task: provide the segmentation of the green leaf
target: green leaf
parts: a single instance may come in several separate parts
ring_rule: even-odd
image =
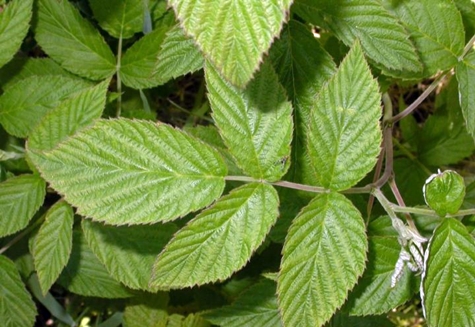
[[[313,167],[320,185],[333,190],[344,190],[354,185],[369,173],[373,167],[380,151],[381,135],[379,120],[381,114],[380,99],[377,82],[373,78],[357,42],[341,64],[336,74],[317,96],[312,109],[309,123],[308,150]]]
[[[72,244],[72,230],[74,219],[74,214],[70,205],[61,200],[51,207],[46,214],[46,218],[35,238],[34,249],[33,254],[35,267],[38,275],[39,283],[44,296],[56,280],[67,263],[71,252]]]
[[[154,73],[162,84],[177,77],[200,70],[204,64],[204,57],[195,44],[193,39],[185,35],[184,30],[177,25],[168,32],[158,54],[157,63]]]
[[[475,34],[475,3],[470,0],[453,0],[458,10],[460,11],[465,29],[465,42],[469,42],[470,38]]]
[[[279,314],[276,295],[276,286],[275,282],[265,278],[263,281],[251,287],[240,295],[232,305],[216,309],[204,314],[203,317],[214,324],[221,326],[232,327],[250,326],[269,327],[275,327],[282,326]]]
[[[33,326],[35,322],[36,311],[36,307],[25,287],[15,265],[11,260],[0,254],[0,321],[2,321],[2,325],[6,327],[29,326]]]
[[[463,202],[465,195],[465,186],[463,178],[457,172],[450,170],[446,170],[446,171],[431,175],[424,185],[423,191],[425,200],[429,207],[442,217],[448,213],[453,214],[457,213]]]
[[[254,73],[258,68],[264,53],[268,51],[274,38],[279,34],[292,1],[288,0],[235,1],[227,0],[193,0],[189,1],[179,0],[170,0],[169,2],[173,7],[186,33],[192,36],[205,55],[228,81],[239,87],[244,87],[251,79]]]
[[[348,291],[352,289],[365,268],[366,252],[368,247],[365,232],[365,226],[360,213],[349,200],[342,195],[337,193],[318,194],[300,213],[294,220],[284,245],[283,256],[278,282],[278,288],[279,306],[285,326],[320,326],[330,319],[333,314],[345,301]]]
[[[143,0],[89,0],[92,11],[100,26],[109,33],[112,37],[126,39],[132,37],[136,33],[142,31],[143,21]]]
[[[212,125],[202,126],[204,125],[196,125],[198,126],[188,127],[185,126],[184,130],[191,135],[201,140],[216,149],[221,155],[226,163],[228,170],[228,174],[237,176],[242,175],[242,172],[236,165],[233,158],[226,147],[216,127]]]
[[[59,103],[57,107],[50,111],[45,116],[31,133],[28,143],[30,149],[45,151],[53,149],[56,145],[65,140],[80,129],[90,125],[94,120],[99,119],[105,106],[107,89],[110,81],[106,80],[96,86],[80,91],[64,101]]]
[[[213,117],[222,137],[230,152],[234,157],[239,167],[246,173],[255,178],[273,181],[279,180],[285,173],[289,166],[290,144],[292,137],[292,106],[286,99],[285,92],[280,84],[272,67],[268,64],[262,65],[261,69],[245,90],[238,89],[224,80],[211,64],[207,63],[205,71],[208,91],[208,96],[213,112]]]
[[[380,316],[367,316],[363,317],[353,316],[338,312],[332,318],[330,322],[325,325],[325,327],[377,327],[395,327],[396,325],[389,320],[386,315]]]
[[[446,218],[434,232],[425,255],[425,271],[422,276],[421,291],[422,302],[426,319],[429,326],[471,326],[475,324],[473,313],[475,309],[474,295],[475,291],[475,242],[463,224],[454,218]]]
[[[69,97],[76,92],[83,90],[90,86],[90,83],[80,79],[61,76],[49,76],[32,76],[20,81],[9,88],[5,92],[0,98],[0,122],[8,133],[20,137],[26,137],[48,112],[54,108],[62,101]]]
[[[33,0],[12,0],[6,5],[0,13],[0,68],[12,59],[15,53],[19,50],[20,46],[28,31],[30,22],[32,15],[32,10]]]
[[[456,163],[472,154],[475,148],[475,144],[473,139],[467,132],[464,126],[462,117],[454,117],[449,114],[441,113],[436,112],[436,114],[429,117],[426,121],[422,130],[417,139],[418,159],[424,164],[436,167]]]
[[[168,294],[160,292],[156,294],[145,293],[131,299],[125,309],[123,318],[127,327],[167,327],[167,322],[168,318],[167,307],[169,299]]]
[[[103,79],[109,77],[115,73],[116,68],[114,55],[100,34],[88,21],[84,19],[69,1],[65,0],[38,0],[38,12],[37,23],[35,27],[35,37],[40,46],[51,58],[60,63],[62,67],[78,75],[92,79]]]
[[[73,233],[73,244],[70,259],[59,278],[58,282],[69,291],[80,295],[107,298],[126,298],[132,295],[130,291],[109,275],[106,269],[89,248],[81,232],[76,229]]]
[[[446,70],[451,68],[457,64],[458,60],[458,56],[462,54],[465,42],[464,29],[460,13],[457,9],[454,3],[450,0],[420,0],[416,1],[408,0],[394,1],[388,0],[384,0],[383,3],[392,10],[409,32],[419,54],[424,67],[423,78],[434,74],[440,70]]]
[[[336,1],[316,0],[300,0],[295,2],[295,9],[297,13],[312,23],[325,26],[347,45],[351,46],[358,39],[362,48],[367,56],[380,65],[388,69],[402,71],[417,72],[423,69],[413,45],[409,39],[409,35],[396,19],[377,0],[361,0],[357,1],[343,0]]]
[[[232,273],[242,268],[250,258],[252,254],[263,242],[271,227],[276,221],[278,214],[278,196],[274,188],[270,185],[257,183],[251,183],[240,187],[220,199],[211,207],[202,212],[178,232],[158,257],[154,267],[154,271],[150,283],[151,287],[168,288],[183,288],[207,283],[228,278]]]
[[[225,184],[226,168],[223,160],[215,150],[188,135],[165,124],[155,124],[151,122],[118,119],[114,120],[99,120],[92,126],[81,131],[48,152],[29,150],[29,155],[35,164],[52,187],[64,196],[67,201],[77,208],[79,214],[115,225],[151,223],[172,220],[207,206],[221,195]]]
[[[308,184],[316,184],[316,179],[309,163],[307,150],[305,146],[307,134],[307,124],[310,118],[310,110],[318,93],[324,84],[336,71],[336,67],[330,55],[323,49],[318,41],[306,26],[294,20],[290,21],[284,28],[280,37],[273,45],[270,52],[270,58],[282,84],[285,88],[294,108],[294,121],[295,127],[293,145],[292,163],[290,170],[293,180]]]
[[[46,184],[44,180],[37,175],[22,175],[10,178],[0,184],[0,237],[12,234],[25,228],[43,203],[46,190]]]
[[[160,82],[155,75],[155,68],[158,58],[158,54],[160,51],[160,47],[164,40],[169,27],[165,26],[155,30],[143,37],[129,48],[122,59],[119,74],[123,83],[128,86],[137,89],[141,89],[153,87],[159,85]]]
[[[392,227],[391,220],[386,215],[371,222],[368,227],[369,243],[368,263],[363,276],[359,279],[358,283],[350,294],[346,307],[351,315],[364,315],[362,316],[383,314],[397,307],[410,299],[418,289],[418,281],[408,267],[405,267],[400,279],[394,288],[391,288],[391,279],[401,250],[401,246],[398,241],[398,234]]]
[[[206,321],[199,315],[195,314],[190,314],[186,316],[181,315],[177,314],[173,314],[169,316],[168,320],[167,327],[211,327],[211,324],[210,324]]]
[[[150,279],[153,265],[157,255],[163,248],[170,239],[177,228],[174,224],[157,224],[149,226],[110,226],[96,223],[86,219],[82,221],[82,226],[85,238],[91,249],[97,257],[104,265],[112,277],[129,287],[133,289],[149,290],[148,283]]]
[[[456,75],[459,87],[459,98],[460,104],[465,121],[465,125],[468,131],[474,139],[475,137],[475,110],[472,108],[475,108],[475,95],[473,91],[473,85],[475,85],[475,52],[472,52],[466,56],[463,61],[459,62],[456,68]]]
[[[404,200],[406,205],[412,206],[417,205],[423,205],[424,203],[423,193],[421,191],[426,180],[430,176],[430,171],[415,158],[410,159],[408,158],[401,158],[394,160],[394,166],[395,180],[398,186],[400,194]]]
[[[56,62],[49,58],[36,58],[26,57],[28,58],[18,57],[11,60],[8,64],[1,68],[0,73],[1,86],[3,90],[6,90],[12,86],[17,82],[24,79],[35,75],[39,76],[50,75],[61,75],[66,77],[73,78],[73,75],[59,66]]]

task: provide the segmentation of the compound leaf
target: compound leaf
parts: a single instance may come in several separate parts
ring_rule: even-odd
[[[377,82],[373,78],[357,42],[343,61],[334,77],[324,87],[318,95],[314,103],[309,124],[309,133],[307,138],[310,160],[319,182],[322,186],[335,190],[341,190],[346,189],[354,185],[370,172],[376,162],[376,158],[380,152],[381,132],[379,124],[379,119],[381,114],[380,99]]]
[[[115,73],[116,69],[115,59],[113,53],[97,30],[86,20],[85,20],[68,0],[38,0],[38,12],[37,23],[35,29],[35,37],[42,48],[49,56],[61,64],[62,67],[74,73],[87,78],[94,79],[103,79],[109,77]]]
[[[98,120],[94,125],[79,132],[50,151],[45,152],[29,149],[29,155],[48,182],[70,203],[76,207],[81,215],[116,225],[150,223],[173,220],[188,213],[205,207],[221,195],[225,184],[226,168],[224,161],[215,150],[188,135],[165,124],[155,124],[151,122],[122,119],[114,120]]]
[[[31,21],[33,0],[11,0],[3,9],[0,13],[0,68],[12,59],[14,55],[19,49],[22,42],[28,31],[30,19]]]
[[[57,107],[47,113],[33,131],[30,136],[29,141],[29,148],[43,151],[51,149],[81,128],[85,127],[100,117],[105,106],[107,89],[109,84],[109,79],[95,86],[81,91],[57,105]]]
[[[82,226],[85,238],[92,251],[104,265],[109,272],[111,276],[125,285],[133,289],[149,290],[148,283],[150,279],[153,265],[157,255],[163,248],[177,229],[174,224],[156,224],[149,226],[110,226],[84,219],[82,222]]]
[[[94,15],[101,27],[114,37],[126,39],[131,37],[136,33],[142,31],[143,21],[143,0],[88,0]]]
[[[145,326],[154,327],[167,327],[168,314],[167,309],[169,298],[168,293],[162,292],[154,294],[144,293],[131,299],[125,309],[123,319],[127,327],[141,327]]]
[[[278,194],[271,185],[256,183],[251,183],[240,187],[220,199],[211,207],[200,214],[179,231],[158,257],[154,266],[154,270],[150,284],[152,287],[167,288],[180,288],[203,284],[227,278],[234,272],[243,267],[250,258],[252,254],[264,240],[271,227],[276,221],[278,214]]]
[[[43,76],[32,76],[15,83],[12,87],[8,88],[0,98],[0,122],[8,133],[20,137],[27,137],[33,129],[48,112],[54,108],[62,101],[75,93],[85,89],[91,85],[90,83],[80,79],[61,76],[60,75],[50,76],[47,75]]]
[[[73,233],[73,244],[70,259],[59,278],[57,282],[71,292],[79,295],[106,298],[126,298],[132,296],[131,292],[117,281],[110,276],[102,263],[96,257],[88,246],[81,231],[75,230]]]
[[[306,206],[294,220],[290,228],[284,245],[282,262],[278,280],[278,289],[279,306],[285,326],[322,326],[345,301],[348,291],[352,289],[365,268],[366,252],[368,246],[365,231],[365,226],[360,213],[349,200],[342,195],[337,193],[320,194]]]
[[[292,139],[292,106],[286,99],[285,91],[278,81],[277,75],[269,64],[262,65],[261,69],[245,90],[238,89],[226,81],[211,64],[207,63],[205,70],[208,92],[208,96],[213,112],[213,117],[229,150],[242,170],[254,178],[263,179],[272,181],[279,180],[289,167],[290,144]]]
[[[51,286],[56,280],[67,263],[72,249],[72,230],[74,219],[74,214],[70,205],[62,200],[51,207],[48,211],[44,222],[35,238],[33,254],[35,267],[38,275],[39,285],[44,296],[47,293]]]
[[[282,326],[278,309],[276,293],[276,285],[274,281],[265,278],[264,280],[251,287],[240,295],[232,305],[217,309],[203,315],[203,317],[214,324],[221,326],[234,327],[248,326],[271,327],[277,327]]]
[[[458,56],[462,54],[465,42],[464,28],[461,15],[452,0],[422,0],[416,1],[408,0],[396,1],[384,0],[385,5],[395,13],[409,32],[419,54],[424,67],[423,77],[432,75],[441,70],[446,70],[451,68],[457,64],[458,60]]]
[[[468,131],[474,139],[475,137],[475,94],[473,91],[473,85],[475,85],[475,52],[472,52],[466,56],[463,61],[459,62],[456,68],[456,75],[458,83],[459,97],[460,104],[465,121],[465,125]]]
[[[409,39],[409,35],[397,19],[386,10],[379,1],[375,0],[352,1],[348,0],[329,1],[323,0],[300,0],[295,3],[295,8],[298,13],[310,22],[326,26],[349,47],[358,39],[361,44],[362,48],[367,56],[384,67],[391,70],[417,72],[423,69],[413,45]]]
[[[221,0],[172,0],[168,1],[173,7],[187,34],[191,35],[206,56],[215,66],[224,77],[233,84],[239,87],[244,87],[258,68],[264,54],[270,47],[273,39],[279,34],[292,0],[263,0],[259,1],[247,0],[243,1]]]
[[[46,183],[39,175],[22,175],[10,178],[0,184],[0,237],[12,234],[26,227],[36,212],[43,203],[46,191]]]
[[[398,234],[392,227],[391,220],[386,215],[371,222],[368,227],[369,243],[368,263],[364,273],[353,290],[349,295],[347,307],[351,315],[362,315],[362,316],[383,314],[402,304],[410,299],[417,290],[418,280],[411,272],[408,267],[405,267],[400,279],[394,288],[391,288],[391,280],[401,248],[397,238]]]
[[[441,224],[435,230],[425,254],[425,264],[421,287],[421,295],[425,316],[429,326],[470,326],[475,324],[475,319],[473,315],[475,311],[475,241],[461,222],[453,218],[445,218]]]
[[[36,307],[30,295],[26,289],[14,262],[2,255],[0,255],[0,319],[5,327],[28,326],[33,326],[35,322],[36,311]]]

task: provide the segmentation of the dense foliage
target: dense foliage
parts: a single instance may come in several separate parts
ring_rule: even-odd
[[[393,326],[401,322],[434,326],[475,326],[475,182],[472,157],[475,146],[475,4],[469,0],[238,0],[0,0],[0,320],[4,326],[58,325],[139,326]],[[412,310],[408,319],[399,306],[405,305]]]

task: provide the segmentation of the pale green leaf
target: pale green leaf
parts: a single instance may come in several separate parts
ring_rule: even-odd
[[[341,64],[337,72],[334,76],[318,95],[313,105],[309,123],[308,150],[313,167],[320,185],[335,190],[341,190],[346,189],[354,185],[369,173],[373,167],[380,150],[381,134],[379,119],[381,115],[380,98],[377,82],[373,78],[364,58],[360,47],[357,42]]]
[[[201,69],[203,65],[203,57],[199,51],[191,38],[185,36],[183,31],[178,25],[171,28],[166,24],[145,36],[128,49],[121,62],[121,68],[119,72],[123,82],[127,85],[133,88],[140,89],[149,88],[161,85],[174,78]]]
[[[276,293],[276,282],[266,279],[251,287],[240,295],[232,305],[216,309],[204,314],[203,317],[214,324],[219,326],[234,327],[248,326],[271,327],[277,327],[282,326],[278,309]]]
[[[76,230],[73,233],[73,243],[71,255],[67,265],[58,279],[58,283],[71,292],[79,295],[106,298],[126,298],[132,295],[130,291],[109,275],[106,269],[89,248],[81,232]]]
[[[391,220],[386,215],[371,222],[368,227],[369,243],[368,263],[365,271],[363,275],[359,280],[353,291],[349,294],[349,298],[346,307],[349,311],[351,315],[374,315],[383,314],[397,307],[410,299],[418,289],[418,280],[409,269],[405,266],[402,276],[394,288],[391,288],[391,279],[400,253],[401,247],[398,241],[398,234],[392,227]]]
[[[143,21],[143,0],[89,0],[92,11],[100,26],[115,38],[121,38],[126,39],[131,37],[136,33],[142,31]]]
[[[67,263],[71,252],[72,244],[72,230],[74,218],[74,214],[70,205],[63,201],[59,201],[48,210],[44,222],[35,238],[34,249],[33,254],[35,266],[43,295],[47,293],[51,286],[56,280]]]
[[[106,95],[110,80],[106,80],[96,86],[80,91],[64,101],[58,104],[58,106],[46,114],[30,135],[28,143],[30,149],[45,151],[53,149],[58,144],[66,139],[80,129],[87,126],[100,117],[105,106],[106,100]]]
[[[23,58],[15,58],[3,67],[0,70],[1,89],[6,90],[17,82],[26,78],[36,75],[61,75],[67,77],[74,77],[72,74],[65,70],[50,58],[38,58],[27,57]]]
[[[191,35],[205,55],[228,81],[237,86],[244,87],[249,81],[258,68],[264,53],[268,51],[274,38],[278,35],[285,20],[292,0],[263,0],[259,1],[247,0],[242,1],[222,0],[170,0],[169,2],[173,7],[187,34]]]
[[[421,297],[426,319],[429,326],[475,326],[475,320],[475,278],[475,241],[461,222],[453,218],[446,218],[435,230],[425,254],[424,272],[421,285]]]
[[[32,76],[15,83],[12,87],[8,88],[0,98],[0,122],[8,133],[20,137],[26,137],[47,113],[58,105],[62,101],[76,92],[83,90],[90,86],[90,83],[77,78],[71,78],[57,75],[53,76],[44,75],[46,76]]]
[[[167,307],[169,299],[168,294],[160,292],[156,294],[145,293],[131,299],[129,303],[126,306],[123,319],[127,327],[167,327],[167,322],[168,318]]]
[[[15,265],[11,260],[0,254],[0,321],[2,321],[2,326],[8,327],[29,326],[33,326],[35,322],[36,311],[36,307],[25,287]]]
[[[295,181],[313,185],[317,183],[313,171],[310,166],[306,147],[307,125],[310,118],[310,111],[316,96],[324,84],[336,72],[336,67],[330,55],[323,49],[318,41],[306,26],[292,19],[285,27],[280,37],[271,48],[270,55],[273,65],[294,106],[294,120],[295,128],[294,133],[292,163],[290,170],[291,177]]]
[[[222,137],[230,152],[234,157],[239,167],[246,173],[255,178],[264,179],[272,181],[279,180],[285,173],[289,165],[290,145],[292,137],[292,106],[286,99],[285,91],[278,81],[277,76],[269,64],[264,64],[245,90],[241,90],[228,83],[211,64],[207,63],[205,72],[208,91],[208,96],[213,112],[213,117]]]
[[[46,184],[44,180],[37,175],[22,175],[10,178],[0,184],[0,237],[12,234],[25,228],[43,203],[46,191]]]
[[[283,250],[283,257],[278,282],[278,288],[279,306],[285,326],[320,326],[330,319],[333,314],[345,301],[348,291],[352,289],[363,272],[365,265],[367,246],[367,242],[364,223],[360,213],[349,200],[339,193],[327,193],[316,196],[300,213],[295,219],[289,231]]]
[[[160,47],[164,40],[169,27],[165,26],[155,30],[143,37],[129,48],[122,59],[119,74],[123,83],[128,86],[137,89],[141,89],[153,87],[160,84],[154,77],[155,68]]]
[[[29,155],[35,164],[52,187],[64,196],[67,201],[77,208],[79,214],[115,225],[151,223],[172,220],[207,206],[221,195],[225,184],[226,168],[223,160],[215,150],[188,135],[165,124],[155,124],[151,122],[118,119],[114,120],[99,120],[92,126],[81,131],[48,152],[30,150]]]
[[[161,46],[157,62],[154,73],[161,83],[162,84],[170,80],[186,74],[194,72],[202,68],[204,63],[204,59],[202,54],[197,47],[192,39],[184,34],[184,31],[178,26],[176,26],[166,33],[167,34]]]
[[[251,183],[240,187],[220,199],[211,207],[202,212],[178,232],[157,258],[150,283],[151,287],[168,288],[180,288],[203,284],[228,278],[232,273],[242,268],[250,258],[252,254],[263,242],[271,227],[276,221],[278,214],[278,198],[277,193],[273,187],[267,184]]]
[[[475,52],[472,52],[464,58],[464,60],[459,62],[456,68],[456,75],[458,83],[459,89],[459,99],[465,121],[465,125],[468,131],[474,139],[475,137],[475,93],[473,90],[473,85],[475,85]]]
[[[347,45],[351,46],[357,39],[361,44],[362,48],[367,56],[377,63],[388,69],[415,72],[421,71],[422,67],[414,47],[409,39],[409,35],[397,19],[386,10],[378,0],[361,0],[357,1],[347,0],[330,1],[322,0],[300,0],[295,3],[297,13],[312,23],[325,26]]]
[[[464,29],[461,16],[452,0],[403,0],[397,1],[383,0],[383,3],[395,13],[409,32],[419,54],[424,67],[423,77],[435,74],[438,70],[446,70],[451,68],[457,64],[458,60],[458,56],[462,54],[465,41]]]
[[[453,170],[446,170],[441,173],[439,169],[439,173],[431,175],[424,185],[423,191],[425,200],[428,206],[440,216],[443,217],[447,214],[456,214],[459,210],[464,200],[465,194],[465,185],[463,177]]]
[[[82,226],[85,238],[92,251],[104,265],[112,277],[129,287],[133,289],[149,290],[148,283],[150,279],[154,262],[156,257],[171,238],[173,234],[177,229],[174,224],[156,224],[149,226],[111,226],[93,222],[86,219],[82,221]]]
[[[20,46],[28,31],[32,13],[33,0],[11,0],[0,12],[0,68],[13,58],[14,54],[19,50]]]
[[[101,79],[106,78],[114,74],[116,69],[115,60],[113,53],[97,30],[88,21],[84,19],[70,2],[66,0],[38,0],[38,12],[37,23],[35,27],[35,38],[44,51],[64,68],[72,72],[81,76],[93,79]]]
[[[185,126],[184,130],[188,133],[197,138],[208,144],[217,150],[221,155],[226,163],[226,165],[228,168],[228,174],[237,176],[242,175],[242,172],[236,165],[233,158],[226,147],[216,127],[212,125],[202,126],[204,125],[196,125],[198,126],[188,127]]]

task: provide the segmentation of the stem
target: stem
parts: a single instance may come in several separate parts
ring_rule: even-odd
[[[392,118],[390,121],[393,124],[407,116],[413,112],[430,94],[439,84],[445,77],[447,73],[441,75],[431,83],[431,84],[413,103],[404,110]]]
[[[473,35],[471,39],[469,41],[464,48],[464,50],[462,54],[459,58],[459,61],[463,60],[463,59],[468,52],[472,49],[475,42],[475,35]]]
[[[271,182],[271,183],[261,180],[246,176],[226,176],[224,180],[230,181],[253,182],[263,183],[267,183],[275,186],[279,186],[283,187],[288,188],[315,193],[327,193],[331,191],[323,187],[313,186],[302,184],[286,181]]]
[[[0,249],[0,254],[2,254],[6,251],[13,245],[15,244],[41,224],[45,219],[46,215],[44,215],[41,217],[30,226],[24,230],[19,234],[12,239],[4,246]]]
[[[117,94],[118,92],[117,105],[116,116],[119,117],[121,116],[122,96],[122,86],[120,74],[121,65],[122,47],[122,35],[121,35],[118,42],[117,59],[116,69],[117,73]]]
[[[405,207],[405,204],[396,184],[394,178],[390,178],[389,180],[389,184],[392,191],[399,205],[400,206]],[[409,226],[415,230],[417,230],[417,228],[412,218],[409,213],[405,213],[404,215]]]

